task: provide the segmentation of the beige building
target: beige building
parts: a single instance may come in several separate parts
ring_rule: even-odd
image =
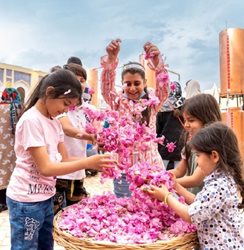
[[[48,73],[41,71],[14,65],[2,63],[0,63],[0,96],[5,87],[12,87],[18,90],[21,96],[23,101],[26,101],[26,98],[42,77]],[[92,104],[99,107],[100,105],[100,101],[98,87],[98,73],[97,69],[87,69],[88,77],[88,82],[89,86],[93,89],[94,93],[92,99]]]
[[[0,93],[2,93],[3,89],[6,87],[11,87],[16,88],[19,92],[21,96],[23,101],[25,100],[30,90],[39,82],[40,78],[44,76],[46,72],[41,71],[14,65],[2,63],[0,63]]]

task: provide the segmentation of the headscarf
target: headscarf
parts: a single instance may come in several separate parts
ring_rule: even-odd
[[[182,91],[180,83],[176,81],[175,81],[170,84],[175,86],[174,87],[170,92],[168,97],[164,103],[163,104],[160,111],[163,112],[167,112],[172,111],[176,108],[178,108],[182,106],[184,102],[184,98],[182,96]]]
[[[190,80],[186,82],[185,93],[186,91],[186,99],[188,99],[196,95],[201,93],[200,86],[199,82],[195,80]]]
[[[17,89],[13,88],[5,88],[3,92],[1,97],[2,103],[9,104],[10,104],[10,117],[12,133],[15,134],[16,125],[18,121],[22,111],[21,96]]]

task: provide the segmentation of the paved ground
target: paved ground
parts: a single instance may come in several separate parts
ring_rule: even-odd
[[[10,250],[10,231],[9,220],[8,211],[5,211],[0,213],[0,249],[3,250]],[[105,191],[112,191],[113,189],[113,184],[111,180],[110,180],[103,184],[100,183],[99,179],[99,175],[98,175],[94,177],[89,177],[85,179],[85,188],[86,186],[88,192],[92,195],[97,194],[101,194]],[[59,246],[55,244],[55,250],[64,250],[64,248]]]

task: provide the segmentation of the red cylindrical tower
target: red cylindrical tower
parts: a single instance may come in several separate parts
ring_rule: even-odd
[[[243,160],[244,158],[244,135],[243,131],[244,125],[244,111],[239,107],[230,107],[232,108],[228,108],[227,111],[222,113],[222,118],[223,122],[227,124],[228,126],[232,128],[236,135],[238,139],[238,142],[242,157]]]
[[[220,84],[221,90],[219,95],[224,96],[228,94],[234,95],[243,94],[244,92],[244,29],[238,28],[229,28],[219,33],[220,58]]]

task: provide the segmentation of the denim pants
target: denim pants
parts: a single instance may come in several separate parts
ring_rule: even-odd
[[[11,250],[53,250],[53,238],[52,234],[53,228],[53,202],[52,198],[44,201],[36,202],[19,202],[11,199],[7,196],[7,204],[9,211],[9,217],[11,228]]]
[[[129,189],[129,184],[126,179],[126,175],[124,174],[123,173],[121,179],[114,179],[113,184],[114,182],[114,192],[117,198],[128,197],[132,196],[131,195],[131,191]]]

